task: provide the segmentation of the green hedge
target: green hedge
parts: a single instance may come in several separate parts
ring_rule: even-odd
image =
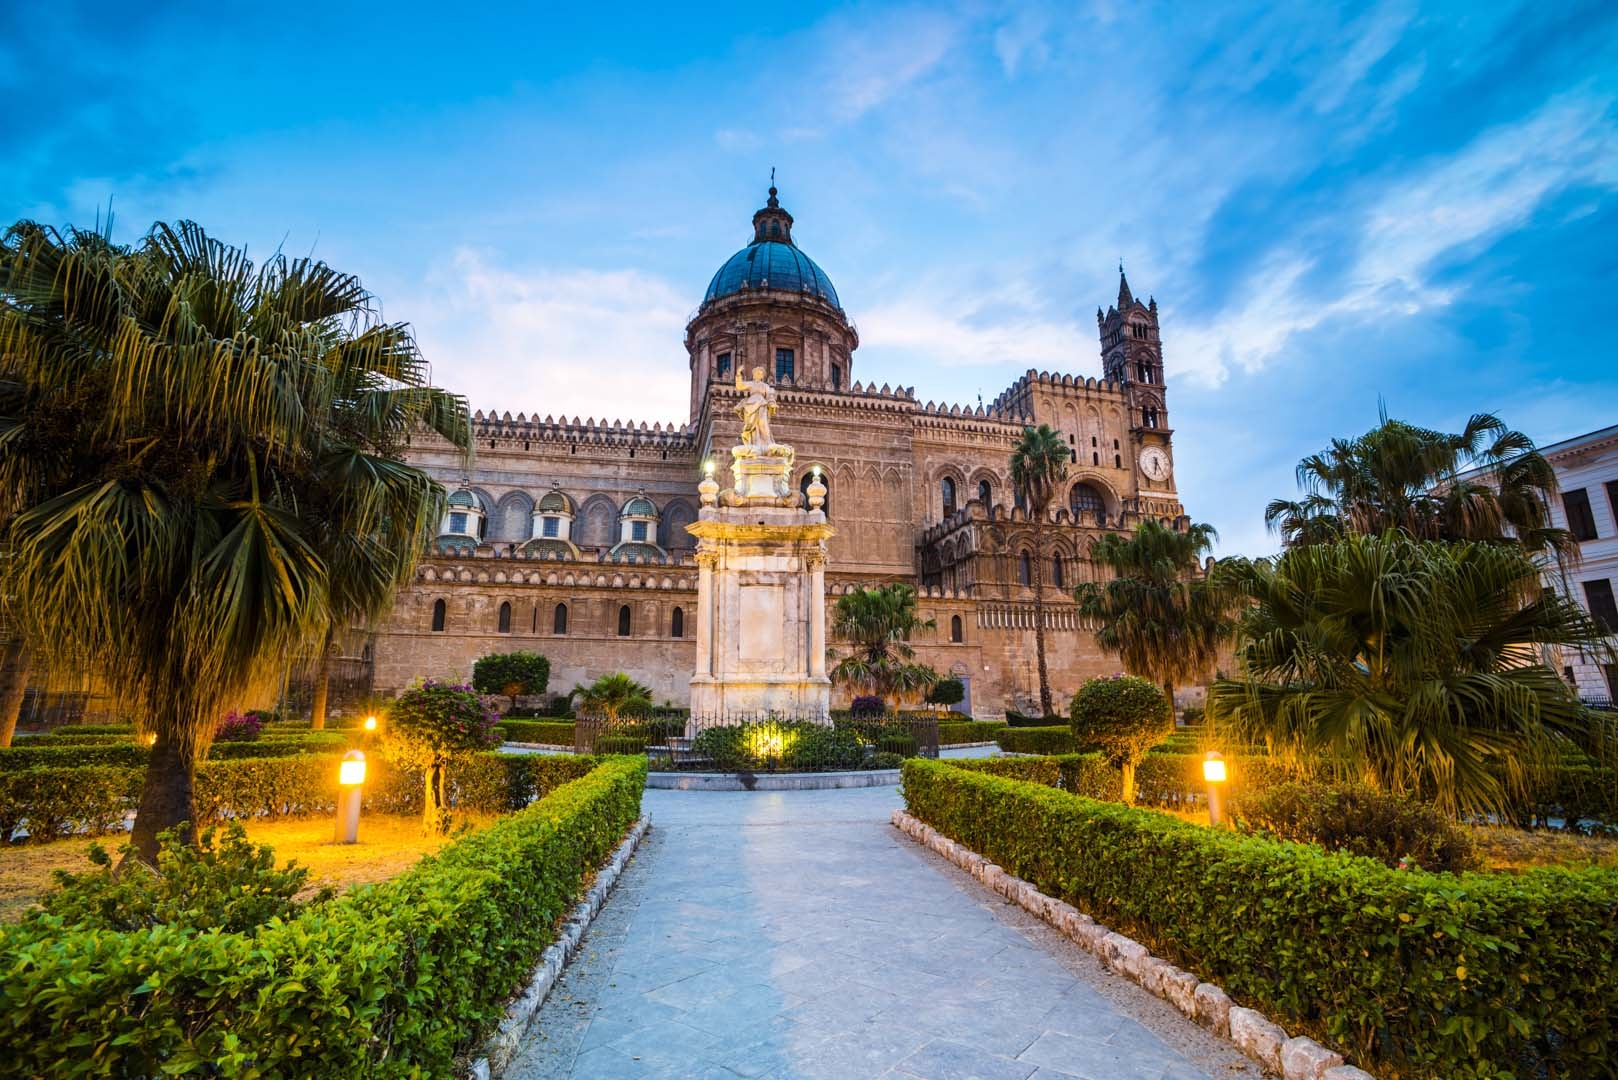
[[[0,750],[0,772],[43,767],[63,767],[97,765],[143,767],[149,756],[149,748],[124,739],[109,743],[72,741],[37,745],[32,741]],[[327,753],[347,746],[354,740],[346,733],[321,731],[294,735],[278,734],[253,741],[233,742],[216,742],[209,748],[209,760],[234,760],[250,758],[273,758],[308,753]]]
[[[554,745],[572,746],[574,739],[574,723],[570,721],[534,721],[503,719],[497,723],[496,727],[504,741],[535,743]]]
[[[71,834],[121,832],[125,814],[136,806],[143,778],[142,767],[99,766],[49,767],[0,773],[0,843],[8,840],[22,827],[34,843]],[[200,762],[197,773],[197,811],[203,822],[233,818],[272,819],[332,813],[336,803],[338,754]],[[596,762],[588,756],[489,753],[474,755],[452,767],[450,778],[452,806],[467,811],[498,813],[521,808],[552,789],[585,774]],[[419,814],[424,790],[419,775],[395,771],[377,756],[369,760],[363,805],[368,813]]]
[[[1059,754],[1075,752],[1076,744],[1069,725],[1056,726],[1028,727],[1005,727],[995,732],[993,737],[1002,751],[1010,753],[1043,754]]]
[[[638,816],[645,779],[645,760],[613,757],[529,808],[449,846],[398,878],[310,907],[296,917],[238,934],[164,927],[128,933],[75,931],[44,918],[0,931],[1,1056],[17,1075],[62,1078],[198,1075],[232,1078],[341,1076],[382,1078],[454,1075],[457,1055],[469,1052],[497,1023],[509,998],[553,939],[559,921]]]
[[[1270,1013],[1288,1027],[1355,1052],[1365,1068],[1385,1077],[1613,1076],[1618,1055],[1618,872],[1545,870],[1514,875],[1401,873],[1366,859],[1199,827],[1166,815],[1101,802],[940,762],[910,761],[904,765],[903,793],[911,813],[1008,870],[1141,941],[1154,952],[1226,988],[1237,1000]]]
[[[965,721],[940,721],[938,726],[939,734],[939,742],[941,746],[994,741],[998,735],[1009,730],[1003,722],[963,720]]]

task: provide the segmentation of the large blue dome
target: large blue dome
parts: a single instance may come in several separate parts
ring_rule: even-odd
[[[744,288],[765,288],[810,292],[840,308],[838,296],[828,277],[814,261],[790,243],[775,241],[753,242],[729,258],[714,276],[705,295],[704,303],[739,292]]]
[[[704,304],[749,289],[765,288],[813,294],[840,309],[838,297],[827,275],[795,245],[791,233],[793,218],[779,203],[777,190],[772,183],[766,205],[753,215],[754,241],[729,258],[713,277],[704,298]]]

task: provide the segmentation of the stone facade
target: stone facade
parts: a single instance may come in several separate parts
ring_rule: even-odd
[[[967,681],[969,710],[982,718],[1038,709],[1031,578],[1031,525],[1010,489],[1009,456],[1025,425],[1051,424],[1073,448],[1070,475],[1052,517],[1046,603],[1048,661],[1053,692],[1063,701],[1085,678],[1118,670],[1074,614],[1071,587],[1096,574],[1086,555],[1092,539],[1151,518],[1182,528],[1187,522],[1175,485],[1157,305],[1135,299],[1122,273],[1117,303],[1097,314],[1103,377],[1029,371],[986,407],[923,403],[911,387],[876,387],[854,379],[858,334],[825,275],[792,240],[792,221],[773,190],[754,218],[754,240],[723,265],[685,331],[691,381],[689,421],[677,427],[519,414],[475,413],[476,458],[471,470],[449,445],[420,440],[410,456],[454,493],[435,549],[370,642],[378,690],[395,690],[419,676],[465,676],[478,655],[531,648],[549,656],[557,690],[621,669],[653,687],[660,700],[685,705],[695,660],[696,543],[686,527],[697,520],[704,462],[724,458],[740,436],[735,371],[763,367],[779,399],[773,438],[796,449],[792,487],[804,492],[818,473],[828,489],[827,600],[864,586],[900,579],[917,585],[936,629],[916,642],[919,660]]]

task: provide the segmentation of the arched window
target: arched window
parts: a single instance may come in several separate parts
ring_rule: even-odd
[[[1121,455],[1115,453],[1114,458],[1114,468],[1122,468]]]
[[[1063,560],[1061,554],[1055,554],[1052,560],[1052,572],[1053,570],[1052,582],[1055,587],[1060,588],[1064,588],[1064,577]]]
[[[433,632],[441,632],[445,630],[447,609],[447,605],[445,599],[439,599],[434,602],[433,608],[431,628]]]
[[[841,388],[843,376],[841,366],[835,363],[831,365],[831,382],[834,390]]]
[[[1032,572],[1032,561],[1029,552],[1023,551],[1019,557],[1019,567],[1018,572],[1019,584],[1023,586],[1031,586]]]
[[[498,633],[510,633],[511,629],[511,604],[508,602],[502,602],[498,614]]]
[[[684,615],[682,607],[675,607],[672,612],[671,629],[671,636],[677,638],[682,638],[684,635]]]
[[[957,496],[955,483],[953,478],[945,476],[941,482],[942,508],[942,515],[946,518],[955,513]]]
[[[1099,466],[1099,454],[1096,452],[1092,452],[1092,466]]]
[[[951,617],[950,630],[950,639],[952,643],[960,643],[964,641],[963,625],[963,621],[960,615],[955,615]]]
[[[555,604],[553,615],[553,635],[566,635],[568,631],[568,606],[564,603]]]
[[[830,502],[831,494],[829,488],[829,477],[824,473],[820,473],[820,483],[828,489],[820,509],[830,518]],[[804,507],[808,508],[808,489],[813,482],[815,473],[812,471],[805,474],[800,483],[799,488],[804,497]]]
[[[983,478],[978,485],[978,499],[985,509],[992,507],[992,499],[993,493],[992,486],[989,480]]]
[[[625,637],[630,636],[631,628],[631,611],[629,605],[622,605],[619,610],[618,617],[617,634],[621,637]]]
[[[1074,485],[1070,492],[1069,507],[1075,522],[1091,521],[1095,512],[1105,510],[1105,501],[1100,492],[1090,484],[1081,482]]]

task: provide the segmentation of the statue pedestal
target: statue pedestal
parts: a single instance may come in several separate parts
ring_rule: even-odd
[[[696,719],[773,713],[829,723],[830,682],[826,672],[825,540],[835,534],[822,510],[796,509],[797,495],[787,487],[792,458],[789,447],[737,447],[735,465],[736,491],[725,492],[724,506],[713,505],[707,492],[698,521],[687,528],[698,539],[697,660],[691,684],[691,712]]]

